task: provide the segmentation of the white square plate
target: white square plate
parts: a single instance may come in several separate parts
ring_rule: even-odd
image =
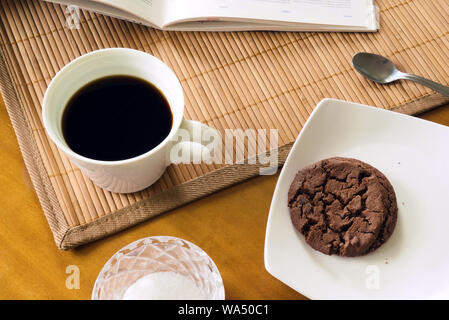
[[[449,298],[449,127],[444,126],[401,114],[367,106],[330,99],[319,102],[297,139],[284,165],[274,193],[267,225],[265,248],[265,266],[269,273],[289,286],[311,299],[412,299]],[[325,255],[310,248],[300,233],[296,231],[291,222],[287,202],[288,189],[298,170],[319,160],[333,156],[352,157],[368,163],[382,171],[390,181],[396,192],[399,210],[397,226],[390,239],[377,250],[365,256],[352,258]]]

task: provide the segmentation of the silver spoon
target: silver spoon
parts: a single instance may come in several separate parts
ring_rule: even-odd
[[[411,80],[428,87],[444,95],[449,96],[449,87],[443,85],[425,78],[416,75],[400,72],[391,61],[384,57],[376,54],[360,52],[354,55],[352,61],[354,68],[368,79],[381,84],[385,84],[393,82],[400,79]]]

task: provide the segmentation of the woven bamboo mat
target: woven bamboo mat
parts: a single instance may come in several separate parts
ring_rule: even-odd
[[[412,114],[423,111],[449,101],[427,89],[409,82],[402,82],[384,87],[366,81],[353,70],[350,63],[352,55],[359,51],[375,52],[389,57],[402,68],[449,85],[449,39],[449,1],[393,0],[378,1],[382,27],[378,33],[278,33],[274,32],[214,33],[189,33],[163,32],[81,10],[81,29],[69,30],[65,25],[67,17],[64,7],[37,1],[0,0],[0,81],[2,93],[28,169],[58,246],[65,250],[113,233],[161,213],[258,174],[259,165],[187,165],[171,166],[159,182],[144,191],[133,194],[114,194],[95,187],[49,140],[41,123],[41,102],[47,86],[55,73],[71,60],[89,51],[107,47],[129,47],[148,52],[166,62],[180,78],[186,97],[186,118],[199,120],[223,132],[228,128],[279,129],[279,160],[282,165],[294,140],[317,102],[326,97],[339,98]]]

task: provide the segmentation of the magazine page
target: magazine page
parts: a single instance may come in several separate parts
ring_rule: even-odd
[[[375,22],[373,0],[191,0],[187,1],[183,0],[166,0],[167,10],[166,21],[166,26],[172,24],[183,22],[203,20],[204,21],[233,21],[262,22],[265,24],[285,25],[298,24],[298,23],[311,25],[318,24],[325,25],[358,27],[360,29],[376,29],[377,25]]]
[[[160,27],[166,23],[165,11],[165,7],[166,3],[172,0],[93,0],[99,3],[103,3],[130,13],[138,17],[150,22],[155,25]]]
[[[167,0],[45,0],[45,1],[57,3],[65,5],[75,5],[81,8],[123,19],[159,28],[165,23],[164,12],[165,14],[164,5]]]

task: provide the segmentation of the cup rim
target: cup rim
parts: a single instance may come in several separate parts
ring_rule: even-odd
[[[64,153],[77,160],[90,164],[106,166],[112,166],[123,165],[133,163],[146,158],[162,149],[173,137],[181,125],[183,119],[185,107],[184,102],[185,100],[183,90],[180,81],[172,69],[162,61],[154,56],[146,52],[129,48],[106,48],[89,52],[78,57],[68,63],[60,70],[56,74],[50,82],[44,95],[42,106],[42,113],[43,123],[45,130],[51,139]],[[172,75],[175,80],[175,84],[181,92],[182,103],[180,111],[181,115],[177,122],[173,122],[171,130],[165,139],[152,149],[142,154],[132,158],[121,160],[108,161],[89,158],[81,155],[73,151],[69,147],[62,143],[51,128],[49,115],[46,111],[47,107],[49,104],[49,96],[55,89],[55,85],[63,75],[92,56],[102,55],[109,53],[122,53],[132,55],[144,55],[154,63],[162,65]],[[173,109],[170,105],[171,112],[173,113]]]

